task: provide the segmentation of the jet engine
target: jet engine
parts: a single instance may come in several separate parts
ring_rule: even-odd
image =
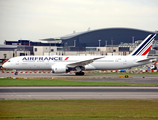
[[[52,72],[55,73],[63,73],[67,72],[67,66],[65,65],[60,64],[56,64],[52,66]]]

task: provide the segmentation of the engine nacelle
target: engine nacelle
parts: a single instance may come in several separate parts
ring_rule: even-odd
[[[67,68],[66,65],[58,64],[56,64],[52,66],[53,73],[63,73],[67,72]]]

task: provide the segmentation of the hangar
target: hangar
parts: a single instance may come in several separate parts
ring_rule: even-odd
[[[61,40],[62,42],[62,46],[65,47],[69,46],[76,47],[103,47],[109,45],[117,45],[125,43],[132,43],[134,41],[142,40],[148,35],[152,33],[156,33],[156,31],[147,31],[138,29],[128,28],[102,28],[104,29],[90,30],[83,32],[75,32],[72,34],[67,35],[59,38],[57,39],[53,38],[43,39],[41,40],[48,41],[54,41]],[[156,40],[158,40],[158,36],[156,36]]]

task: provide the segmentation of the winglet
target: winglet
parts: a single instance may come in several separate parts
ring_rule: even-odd
[[[157,34],[151,34],[147,36],[141,43],[137,48],[136,46],[136,49],[129,55],[134,56],[147,56],[151,48],[153,42],[156,35]]]

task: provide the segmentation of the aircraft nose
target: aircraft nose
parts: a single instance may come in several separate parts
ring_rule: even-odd
[[[4,68],[7,68],[8,64],[7,66],[7,63],[5,63],[1,66]]]

